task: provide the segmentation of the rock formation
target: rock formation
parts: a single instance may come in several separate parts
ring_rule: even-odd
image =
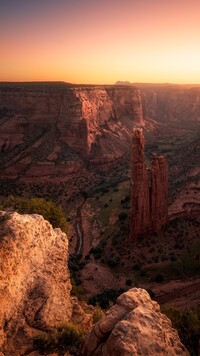
[[[200,112],[200,90],[199,86],[193,87],[189,85],[168,85],[154,86],[150,84],[142,88],[142,92],[145,93],[146,100],[146,104],[148,116],[161,122],[165,125],[167,129],[171,130],[171,123],[178,123],[177,127],[181,128],[180,127],[180,122],[182,123],[181,127],[192,127],[195,123],[199,122]]]
[[[149,230],[150,226],[150,207],[149,200],[150,202],[149,193],[149,183],[147,167],[145,162],[144,151],[144,138],[141,130],[134,129],[132,146],[131,161],[131,223],[131,232],[133,236],[137,236],[138,234]]]
[[[160,307],[156,302],[152,301],[148,294],[145,290],[133,288],[119,297],[115,305],[109,309],[100,321],[96,323],[91,332],[85,336],[82,352],[82,356],[114,356],[118,355],[129,356],[146,355],[150,356],[161,355],[180,355],[185,356],[190,354],[180,341],[177,331],[172,328],[171,321],[164,315],[160,311]]]
[[[61,322],[67,321],[71,319],[73,311],[73,306],[70,296],[71,286],[69,273],[67,265],[68,257],[68,241],[66,235],[59,229],[53,229],[52,226],[39,215],[20,215],[14,212],[7,215],[1,211],[0,232],[0,259],[1,263],[0,276],[0,298],[1,302],[0,315],[0,349],[7,355],[17,355],[17,350],[21,350],[23,346],[28,344],[31,338],[37,331],[56,326]]]
[[[10,186],[16,185],[21,191],[21,185],[29,192],[38,191],[38,185],[42,191],[42,195],[46,195],[44,184],[50,183],[58,192],[60,183],[66,185],[61,189],[66,191],[68,195],[78,193],[78,188],[83,191],[87,188],[80,185],[78,181],[83,176],[82,182],[87,180],[93,170],[93,166],[99,166],[107,169],[119,162],[124,163],[124,157],[128,156],[130,145],[133,123],[140,127],[144,126],[145,122],[143,101],[139,90],[133,87],[111,86],[86,86],[64,85],[60,87],[52,84],[36,85],[15,84],[0,85],[0,183],[4,184],[2,189],[8,190],[6,194],[16,194],[16,189]],[[10,185],[4,185],[5,180],[9,180]],[[46,190],[50,192],[50,186]]]
[[[0,115],[4,114],[1,126],[0,147],[4,144],[6,150],[13,148],[17,144],[22,144],[24,133],[34,128],[39,128],[44,130],[48,128],[56,127],[61,142],[68,144],[70,148],[81,154],[82,156],[86,156],[90,153],[91,145],[102,132],[103,126],[107,124],[114,133],[118,125],[128,119],[131,123],[133,119],[137,125],[143,126],[144,124],[142,101],[140,90],[132,87],[117,87],[113,86],[102,87],[98,86],[82,87],[77,87],[73,86],[60,89],[50,88],[43,89],[39,88],[24,88],[23,85],[16,88],[11,86],[10,88],[0,88]],[[18,128],[18,137],[16,134],[16,125]]]
[[[168,216],[168,165],[165,157],[154,154],[150,172],[148,169],[145,161],[144,148],[144,137],[141,129],[134,129],[131,153],[131,236],[133,239],[139,235],[149,231],[157,231],[167,222]]]

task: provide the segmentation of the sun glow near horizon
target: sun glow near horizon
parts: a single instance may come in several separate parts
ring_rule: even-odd
[[[91,83],[102,84],[113,83],[119,80],[128,80],[132,82],[157,82],[188,83],[200,83],[200,54],[199,41],[200,25],[199,21],[200,3],[196,0],[172,0],[165,3],[155,0],[142,0],[138,3],[132,0],[102,0],[101,2],[93,0],[77,0],[71,1],[65,0],[51,0],[31,1],[19,0],[17,5],[14,0],[9,2],[2,0],[0,7],[0,19],[1,55],[0,80],[5,81],[63,81],[77,83]]]

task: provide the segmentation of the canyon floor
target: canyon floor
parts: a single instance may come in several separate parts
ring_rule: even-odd
[[[174,135],[170,140],[161,135],[155,146],[152,142],[146,147],[148,159],[153,148],[159,152],[167,154],[170,165],[169,222],[160,232],[143,236],[137,241],[131,241],[129,236],[130,214],[130,172],[127,166],[119,166],[115,174],[120,176],[124,173],[125,179],[117,184],[110,179],[110,185],[99,186],[94,193],[86,195],[80,200],[78,199],[71,210],[70,203],[66,211],[69,222],[70,250],[75,266],[74,276],[77,281],[90,297],[110,289],[125,289],[135,286],[146,288],[162,306],[170,305],[184,309],[195,309],[199,306],[200,294],[200,281],[199,277],[200,269],[200,178],[198,164],[198,159],[188,157],[185,153],[187,145],[192,148],[191,142],[196,139],[196,133],[189,133],[185,136]],[[107,176],[112,177],[112,172],[106,172]],[[180,150],[182,150],[182,158],[180,159]],[[184,172],[189,172],[186,177]]]

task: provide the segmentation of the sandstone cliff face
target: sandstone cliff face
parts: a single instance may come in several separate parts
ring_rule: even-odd
[[[180,341],[177,331],[172,328],[170,320],[165,315],[161,314],[159,305],[155,302],[151,300],[148,294],[145,290],[134,288],[123,294],[117,300],[116,305],[110,308],[99,322],[95,324],[91,332],[85,337],[82,355],[87,356],[112,356],[121,355],[126,356],[133,355],[131,356],[146,355],[150,356],[161,355],[190,355]]]
[[[188,88],[185,86],[178,85],[176,86],[171,85],[164,87],[156,87],[143,88],[143,92],[145,93],[146,100],[146,104],[148,116],[170,126],[171,124],[180,122],[183,124],[181,125],[192,126],[195,122],[199,122],[200,114],[200,89],[197,87],[192,88]]]
[[[73,149],[83,154],[89,153],[91,145],[95,138],[101,131],[103,125],[113,121],[117,124],[118,121],[123,122],[123,119],[128,119],[139,125],[144,125],[144,120],[141,95],[139,89],[125,87],[121,88],[115,87],[100,87],[93,86],[89,87],[73,87],[60,90],[35,90],[19,88],[15,89],[0,90],[0,108],[11,110],[15,114],[19,114],[19,123],[20,129],[27,129],[27,126],[37,125],[44,128],[50,125],[56,125],[59,131],[61,141],[65,142]],[[14,128],[10,138],[10,145],[15,144],[15,140],[12,137],[14,133]],[[15,116],[11,125],[10,129],[15,125],[18,120]],[[4,133],[8,140],[9,131]],[[4,121],[8,121],[11,119],[5,116]]]
[[[142,127],[145,123],[143,99],[139,90],[132,87],[102,86],[77,87],[73,86],[59,89],[53,88],[29,88],[20,87],[0,88],[0,179],[16,179],[22,183],[30,184],[34,182],[39,184],[50,180],[56,183],[73,178],[75,181],[89,167],[106,165],[126,157],[129,152],[132,128],[134,125]]]
[[[141,129],[134,129],[133,134],[133,138],[131,152],[131,236],[133,239],[139,235],[147,231],[157,231],[168,221],[168,165],[165,157],[154,154],[150,171],[148,177],[148,170],[145,162],[144,149],[144,137]]]
[[[73,306],[70,297],[71,286],[69,273],[67,265],[68,257],[68,241],[66,235],[59,229],[53,229],[52,226],[39,215],[20,215],[17,213],[10,213],[8,220],[3,222],[2,220],[5,213],[1,212],[0,239],[0,259],[1,263],[0,276],[0,297],[1,301],[0,316],[0,349],[7,355],[17,355],[17,350],[23,350],[23,344],[27,346],[32,336],[34,336],[36,330],[44,330],[48,327],[54,327],[60,323],[71,319],[73,310]]]

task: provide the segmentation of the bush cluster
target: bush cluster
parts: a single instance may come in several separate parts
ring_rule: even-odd
[[[62,231],[67,232],[67,221],[61,206],[57,205],[53,202],[49,200],[45,200],[44,198],[30,198],[18,197],[10,196],[3,202],[1,202],[1,207],[4,209],[12,209],[22,214],[39,214],[41,215],[52,224],[53,227],[55,228],[59,227]]]
[[[180,338],[182,342],[186,347],[190,353],[191,356],[198,356],[198,349],[200,341],[200,308],[196,311],[187,311],[183,312],[176,308],[165,308],[167,309],[163,309],[163,312],[171,319],[173,327],[178,331]]]
[[[34,347],[38,349],[42,352],[57,351],[71,351],[76,354],[77,354],[84,336],[86,332],[81,326],[73,323],[68,322],[62,324],[55,330],[50,332],[46,332],[37,336],[34,341]]]
[[[95,306],[98,305],[103,309],[106,309],[111,305],[115,303],[118,296],[125,292],[125,289],[119,288],[121,289],[108,289],[103,292],[89,298],[89,304],[91,304]]]

